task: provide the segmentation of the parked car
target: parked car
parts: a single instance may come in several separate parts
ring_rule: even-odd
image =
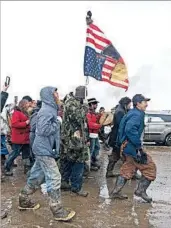
[[[171,146],[171,112],[169,111],[147,111],[145,117],[145,127],[144,138],[144,142],[154,142],[158,144],[162,144],[167,146]]]

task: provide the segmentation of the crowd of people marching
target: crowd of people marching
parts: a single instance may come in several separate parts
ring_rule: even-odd
[[[94,98],[89,98],[86,103],[87,91],[85,86],[78,86],[75,91],[65,96],[64,100],[60,100],[57,88],[53,87],[46,87],[40,90],[40,101],[35,101],[29,96],[24,96],[21,101],[11,105],[5,105],[8,95],[7,90],[9,86],[5,85],[1,93],[1,113],[4,108],[5,115],[1,115],[1,181],[5,181],[6,176],[13,176],[13,167],[16,166],[15,160],[20,154],[22,157],[24,172],[27,176],[27,182],[19,194],[19,210],[38,209],[40,205],[32,201],[32,195],[41,184],[46,183],[46,187],[49,198],[49,205],[55,220],[60,221],[66,221],[70,220],[74,217],[75,213],[72,209],[68,210],[62,206],[61,195],[61,189],[70,191],[77,196],[88,197],[88,192],[83,189],[83,177],[89,174],[90,171],[98,171],[100,168],[98,157],[100,149],[100,142],[105,145],[104,149],[107,151],[112,151],[109,157],[109,163],[107,169],[106,177],[114,177],[113,169],[120,158],[123,163],[120,169],[120,173],[116,180],[115,186],[110,194],[110,199],[125,199],[128,197],[122,194],[122,189],[128,180],[134,178],[139,179],[138,186],[134,194],[149,203],[153,200],[147,195],[146,191],[150,184],[156,177],[156,166],[150,156],[143,150],[144,115],[149,99],[140,94],[136,94],[132,99],[125,97],[120,100],[118,105],[113,110],[111,121],[105,121],[112,115],[105,115],[105,109],[102,107],[97,113],[98,101]],[[141,171],[141,177],[138,177],[137,170]],[[1,218],[6,216],[1,211]],[[131,103],[134,105],[131,110]],[[111,130],[105,131],[110,128]]]

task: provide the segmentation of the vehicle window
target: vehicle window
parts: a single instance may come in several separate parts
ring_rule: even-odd
[[[160,117],[154,116],[150,116],[150,122],[156,123],[160,123],[165,121]]]
[[[171,115],[160,115],[160,116],[164,121],[165,122],[171,122]]]

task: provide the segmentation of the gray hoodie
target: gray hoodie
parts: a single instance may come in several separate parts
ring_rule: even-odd
[[[41,90],[40,95],[42,102],[42,106],[40,110],[37,115],[36,129],[36,133],[32,149],[33,149],[34,154],[38,156],[49,156],[55,158],[59,157],[60,136],[60,124],[58,120],[57,119],[57,113],[58,107],[53,96],[53,94],[56,88],[52,87],[46,87]]]

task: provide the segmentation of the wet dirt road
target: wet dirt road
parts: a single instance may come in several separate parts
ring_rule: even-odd
[[[145,228],[171,228],[171,177],[170,179],[171,171],[171,148],[149,147],[146,150],[150,153],[157,165],[157,180],[149,186],[148,194],[153,197],[153,204],[148,204],[144,203],[133,197],[133,192],[136,185],[136,181],[132,180],[128,182],[124,189],[124,193],[128,194],[129,199],[125,201],[114,200],[112,201],[99,198],[99,185],[104,184],[105,180],[103,177],[107,163],[107,154],[101,154],[102,168],[98,173],[94,172],[90,174],[91,178],[85,179],[84,188],[90,192],[88,198],[84,198],[71,196],[69,192],[62,192],[63,204],[68,207],[72,207],[77,213],[72,222],[68,223],[62,223],[53,221],[52,215],[48,207],[48,199],[38,189],[33,198],[41,203],[41,208],[36,211],[22,212],[17,209],[18,203],[18,194],[20,190],[24,185],[26,181],[26,177],[23,175],[22,166],[20,166],[20,161],[18,161],[19,165],[15,170],[13,177],[8,177],[5,183],[1,183],[1,202],[3,207],[7,208],[9,213],[6,219],[1,220],[1,227],[6,228],[66,228],[70,227],[85,228],[110,228],[114,227],[119,228],[132,228],[136,227]],[[107,182],[110,191],[116,179],[113,178],[109,178]]]

